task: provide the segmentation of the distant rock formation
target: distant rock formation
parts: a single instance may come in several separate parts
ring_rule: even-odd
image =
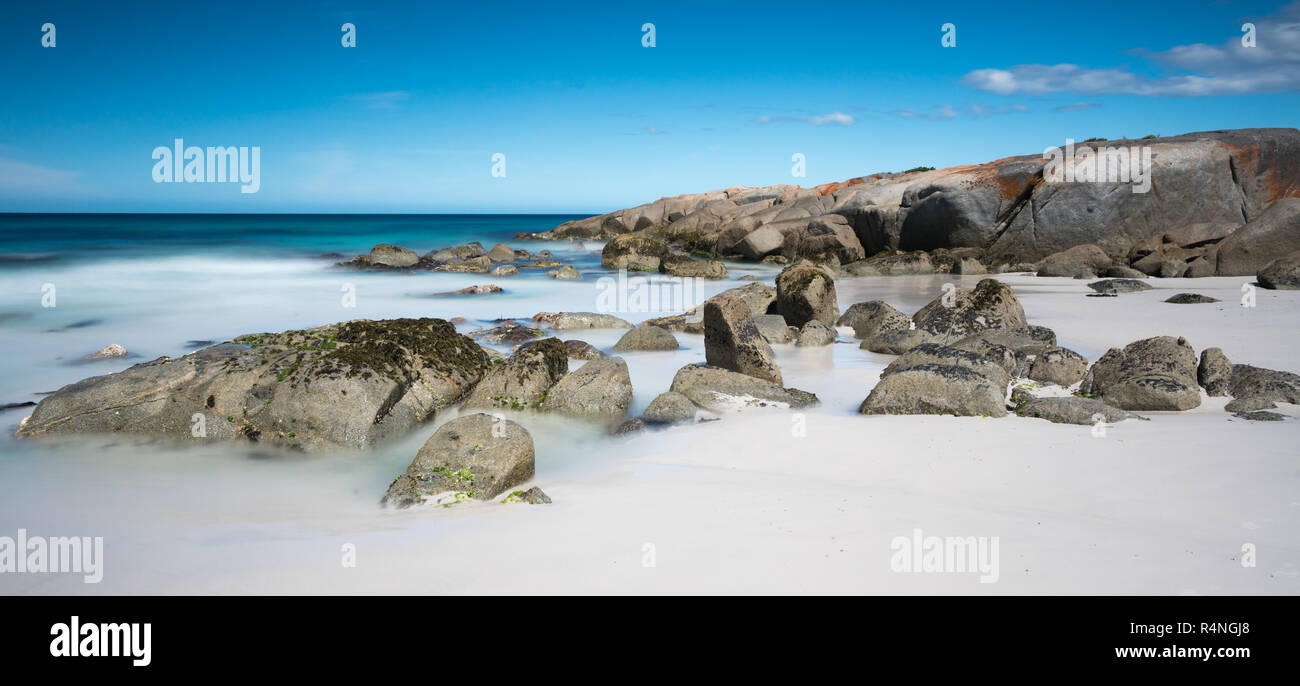
[[[1143,260],[1139,271],[1164,276],[1252,275],[1273,259],[1300,248],[1300,130],[1277,128],[1212,131],[1155,139],[1092,141],[1077,144],[1070,162],[1086,162],[1110,148],[1150,152],[1149,190],[1141,193],[1132,181],[1054,181],[1048,157],[1041,154],[1005,158],[982,164],[906,173],[881,173],[808,188],[796,186],[741,187],[677,196],[564,224],[540,234],[520,234],[520,238],[563,239],[627,239],[634,236],[655,247],[655,258],[673,249],[737,260],[791,261],[800,258],[840,267],[895,251],[924,251],[939,255],[931,263],[932,271],[1009,270],[1076,246],[1095,245],[1118,269]],[[874,263],[849,273],[891,273]]]

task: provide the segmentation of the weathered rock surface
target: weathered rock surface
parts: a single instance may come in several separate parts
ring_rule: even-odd
[[[1233,365],[1220,348],[1214,347],[1202,350],[1197,370],[1197,378],[1199,385],[1203,387],[1209,396],[1216,397],[1227,395],[1230,389],[1233,371]]]
[[[1023,309],[1011,287],[995,279],[987,278],[981,280],[973,290],[956,288],[930,302],[912,317],[917,329],[933,334],[940,342],[956,341],[983,330],[994,329],[1022,330],[1028,326]]]
[[[547,391],[568,373],[568,359],[564,343],[555,338],[547,338],[523,344],[505,361],[492,367],[474,389],[462,405],[462,409],[509,409],[518,410],[534,408],[545,398]]]
[[[1285,290],[1300,290],[1300,251],[1298,251],[1269,263],[1257,272],[1257,279],[1260,285],[1268,289]]]
[[[534,315],[531,320],[549,325],[556,330],[589,329],[613,329],[634,328],[631,323],[612,315],[600,313],[586,312],[542,312]]]
[[[1088,287],[1099,293],[1112,294],[1116,294],[1138,292],[1152,289],[1152,286],[1139,280],[1128,278],[1111,278],[1089,283]]]
[[[1057,423],[1064,423],[1080,425],[1094,425],[1099,422],[1113,423],[1129,419],[1139,419],[1137,415],[1109,405],[1100,400],[1080,397],[1045,397],[1032,399],[1018,405],[1015,412],[1019,416],[1045,419]]]
[[[1113,261],[1101,248],[1093,244],[1081,244],[1049,255],[1040,262],[1038,275],[1048,277],[1076,277],[1082,274],[1086,274],[1094,276],[1110,267]]]
[[[682,254],[670,254],[661,259],[660,272],[673,276],[712,279],[725,279],[730,275],[723,262],[716,260],[696,260]]]
[[[883,375],[859,409],[861,414],[952,414],[962,416],[986,416],[1000,417],[1006,414],[1005,389],[998,387],[985,376],[967,367],[947,364],[924,363],[902,369]]]
[[[605,357],[601,351],[585,341],[575,339],[563,341],[568,359],[590,360]]]
[[[704,329],[706,360],[709,365],[756,377],[780,385],[782,381],[781,371],[773,359],[771,348],[760,333],[744,300],[736,297],[714,297],[704,303]]]
[[[1067,387],[1079,381],[1084,375],[1088,368],[1088,360],[1075,351],[1060,347],[1050,347],[1036,355],[1029,367],[1028,378],[1036,381],[1052,383],[1062,386]]]
[[[1166,336],[1145,339],[1131,343],[1122,349],[1112,348],[1091,367],[1080,386],[1082,394],[1098,397],[1108,404],[1122,409],[1139,411],[1186,410],[1200,406],[1200,396],[1197,378],[1197,359],[1191,347],[1185,339]]]
[[[1230,234],[1218,245],[1216,269],[1218,275],[1254,275],[1279,257],[1295,252],[1300,244],[1300,193],[1293,192],[1290,197],[1282,197],[1254,216],[1241,227]],[[1295,165],[1297,161],[1292,157],[1290,164]]]
[[[364,448],[408,433],[469,392],[488,371],[488,356],[479,346],[442,319],[397,319],[378,321],[357,320],[313,329],[248,335],[174,359],[166,357],[68,385],[43,399],[18,434],[25,437],[75,433],[102,434],[118,433],[189,440],[228,440],[237,438],[305,449],[335,447]]]
[[[823,269],[809,264],[796,264],[782,270],[776,279],[777,303],[779,312],[790,326],[801,327],[807,322],[816,319],[831,326],[840,317],[833,277]]]
[[[400,508],[418,504],[427,496],[450,491],[462,492],[472,498],[490,500],[514,486],[533,478],[535,452],[531,436],[520,424],[479,413],[452,420],[441,426],[425,443],[405,472],[393,481],[382,503]]]
[[[626,414],[632,399],[633,391],[626,362],[620,357],[607,357],[586,362],[582,367],[570,372],[552,387],[541,405],[541,409],[590,420],[610,421],[621,420]]]
[[[613,347],[615,351],[665,351],[678,349],[679,345],[672,333],[665,329],[655,326],[645,326],[628,330]]]
[[[559,269],[548,271],[546,275],[556,279],[565,280],[582,280],[581,274],[576,268],[571,265],[565,265]]]
[[[110,344],[91,354],[84,356],[82,359],[87,361],[105,359],[109,359],[126,357],[128,353],[125,347],[119,344]]]
[[[816,395],[791,388],[783,388],[778,384],[759,378],[708,365],[690,364],[681,368],[674,377],[670,390],[686,397],[696,405],[717,412],[721,412],[748,407],[767,406],[800,408],[818,403]]]
[[[491,269],[492,265],[490,259],[486,256],[480,256],[471,258],[458,260],[444,263],[439,265],[434,268],[435,271],[458,273],[488,273]]]
[[[694,403],[686,396],[675,391],[667,391],[655,397],[646,409],[642,417],[646,422],[654,424],[676,424],[694,421],[697,409]]]
[[[540,504],[548,504],[552,503],[552,499],[539,487],[534,486],[524,491],[514,491],[501,502],[506,503],[515,503],[517,502],[535,505]]]
[[[791,342],[791,328],[786,323],[784,317],[778,314],[764,315],[760,314],[752,317],[756,327],[765,341],[770,344],[783,344]]]
[[[813,319],[804,324],[799,331],[795,346],[804,347],[812,347],[829,345],[834,343],[837,334],[834,328],[819,320]]]
[[[1225,404],[1225,411],[1232,413],[1252,412],[1263,410],[1272,409],[1277,407],[1275,401],[1268,397],[1263,395],[1255,395],[1241,398],[1237,398]]]
[[[862,339],[873,338],[878,332],[893,330],[905,330],[911,327],[912,319],[884,301],[877,300],[852,304],[836,322],[836,326],[847,326],[853,328],[855,336]]]
[[[1266,369],[1243,364],[1235,364],[1232,368],[1232,374],[1229,380],[1228,394],[1235,398],[1262,396],[1274,401],[1300,404],[1300,375],[1293,373]]]
[[[632,234],[719,256],[733,254],[744,259],[805,258],[821,263],[845,265],[849,274],[894,273],[869,264],[876,254],[979,248],[983,265],[1020,266],[1078,246],[1093,244],[1102,256],[1126,256],[1137,261],[1157,252],[1153,268],[1160,274],[1254,274],[1265,264],[1300,247],[1296,205],[1300,205],[1300,131],[1290,128],[1207,131],[1147,140],[1088,141],[1074,146],[1075,159],[1083,163],[1141,147],[1151,153],[1152,192],[1135,192],[1130,181],[1061,183],[1044,178],[1045,157],[1040,151],[981,164],[906,173],[882,173],[806,188],[785,185],[762,188],[736,187],[664,198],[640,206],[571,222],[533,237],[552,239],[616,238]],[[1100,273],[1112,264],[1094,252],[1090,259],[1046,262],[1044,273],[1074,276]],[[657,268],[659,253],[636,250]],[[964,268],[970,256],[958,259],[944,271]],[[1138,255],[1129,251],[1144,240],[1152,242]],[[867,258],[854,261],[858,247]]]
[[[476,295],[481,294],[491,294],[503,292],[502,287],[492,284],[485,285],[473,285],[454,291],[442,292],[432,294],[436,296]]]
[[[536,328],[526,326],[513,322],[508,322],[495,327],[474,331],[468,334],[471,338],[485,340],[497,343],[503,343],[527,341],[546,336],[546,332]]]
[[[646,235],[625,234],[612,237],[602,250],[602,266],[609,269],[625,269],[633,271],[658,271],[661,260],[668,254],[668,248],[665,242]]]
[[[1190,293],[1180,293],[1168,298],[1163,302],[1174,304],[1207,304],[1220,302],[1218,299],[1200,294]]]
[[[372,248],[368,256],[368,265],[373,266],[399,268],[407,268],[415,266],[419,261],[419,255],[411,250],[403,247],[390,244],[378,244]]]

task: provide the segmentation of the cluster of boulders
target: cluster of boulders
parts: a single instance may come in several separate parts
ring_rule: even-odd
[[[605,245],[601,253],[602,266],[609,269],[624,269],[630,271],[659,272],[672,276],[711,279],[726,279],[729,274],[724,264],[718,260],[696,259],[676,245],[671,245],[666,241],[654,236],[638,234],[623,234],[611,238]]]
[[[719,259],[789,263],[801,258],[850,274],[950,273],[969,274],[1027,271],[1066,276],[1162,276],[1257,275],[1264,287],[1298,287],[1300,258],[1300,132],[1295,129],[1240,129],[1140,140],[1093,140],[1077,144],[1069,164],[1084,164],[1109,150],[1149,150],[1148,192],[1138,191],[1132,179],[1058,182],[1044,175],[1049,156],[1038,154],[1004,158],[984,164],[902,173],[881,173],[808,188],[796,186],[741,187],[663,198],[640,206],[565,223],[547,232],[519,234],[523,238],[607,238],[606,267],[670,271],[669,255],[696,270],[720,270]],[[1062,257],[1062,250],[1087,246]]]
[[[433,271],[489,274],[502,277],[517,275],[521,269],[547,270],[545,274],[557,279],[577,280],[583,278],[577,269],[556,259],[554,254],[548,250],[533,252],[521,249],[513,249],[500,242],[485,251],[482,243],[474,242],[433,250],[423,255],[405,247],[384,243],[375,245],[369,253],[355,256],[349,260],[336,263],[338,267],[368,270],[397,271]],[[465,291],[454,294],[466,294],[471,291]]]
[[[1013,289],[993,278],[982,279],[970,290],[947,285],[935,299],[910,316],[882,301],[859,302],[840,312],[832,269],[799,258],[776,275],[774,287],[757,281],[724,291],[688,312],[635,325],[611,314],[588,312],[539,312],[529,320],[501,320],[465,336],[443,319],[356,320],[311,329],[247,335],[175,359],[166,357],[72,384],[44,398],[18,429],[21,437],[76,433],[203,439],[238,439],[306,450],[337,447],[366,448],[407,434],[457,404],[463,416],[443,424],[389,489],[384,501],[401,507],[430,499],[448,505],[460,498],[493,499],[533,478],[535,449],[526,428],[501,413],[551,413],[596,423],[615,433],[707,420],[751,407],[803,408],[819,402],[814,394],[786,386],[771,345],[825,346],[849,330],[866,351],[895,355],[858,409],[861,414],[941,414],[1000,417],[1009,413],[1071,424],[1111,423],[1137,417],[1136,412],[1189,410],[1201,404],[1201,388],[1211,396],[1232,396],[1226,410],[1253,421],[1281,419],[1275,403],[1300,403],[1300,375],[1231,363],[1218,347],[1196,352],[1183,337],[1157,336],[1111,349],[1094,362],[1058,344],[1054,331],[1030,324]],[[676,332],[703,334],[706,364],[688,364],[677,371],[668,390],[654,398],[640,417],[627,418],[634,394],[625,357],[606,354],[581,340],[561,340],[550,333],[591,329],[625,329],[612,352],[634,354],[677,349]],[[1146,284],[1119,276],[1091,286],[1100,293],[1130,292]],[[550,502],[539,489],[509,492],[509,502]],[[480,343],[516,344],[508,355]],[[1054,393],[1036,394],[1043,385],[1057,387]]]

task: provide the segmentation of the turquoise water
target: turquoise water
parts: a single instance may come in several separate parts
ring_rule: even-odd
[[[492,243],[512,239],[519,231],[543,231],[580,216],[566,215],[420,215],[160,214],[0,214],[0,268],[50,261],[71,262],[138,256],[159,256],[193,252],[239,254],[251,257],[305,257],[336,252],[352,256],[382,242],[400,244],[422,253],[435,248],[477,240],[490,247]]]

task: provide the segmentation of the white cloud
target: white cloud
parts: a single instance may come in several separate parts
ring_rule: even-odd
[[[942,104],[936,108],[938,113],[928,114],[919,112],[913,109],[904,109],[894,110],[891,114],[907,119],[920,119],[933,121],[954,119],[957,115],[957,110],[949,104]]]
[[[1118,94],[1149,96],[1211,96],[1300,91],[1300,2],[1293,2],[1271,17],[1256,22],[1256,47],[1243,47],[1240,33],[1219,45],[1195,44],[1176,46],[1161,53],[1135,49],[1134,54],[1166,69],[1193,73],[1174,73],[1158,76],[1142,76],[1121,68],[1090,69],[1067,63],[1053,65],[1037,64],[1018,65],[1006,69],[986,68],[969,72],[962,80],[967,85],[980,90],[1002,94],[1022,93],[1035,95],[1059,92],[1067,92],[1085,95]]]
[[[843,126],[854,125],[855,119],[851,116],[838,111],[823,115],[810,117],[808,121],[816,126],[834,125]]]
[[[796,122],[807,123],[817,126],[848,126],[856,124],[856,119],[850,115],[837,111],[826,114],[802,117],[776,116],[762,115],[756,118],[755,122],[760,124],[775,123],[787,123]]]

